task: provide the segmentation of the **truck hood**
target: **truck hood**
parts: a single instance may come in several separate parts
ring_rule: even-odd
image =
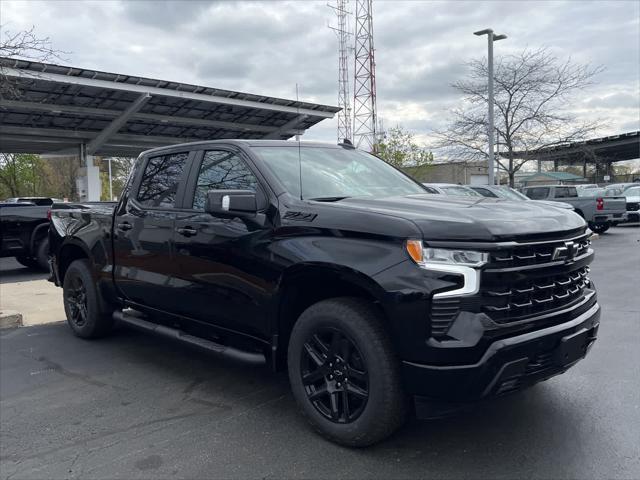
[[[586,225],[583,219],[574,212],[533,202],[513,202],[500,199],[421,194],[408,196],[379,198],[365,197],[348,198],[333,204],[360,210],[404,218],[416,224],[421,231],[425,240],[482,241],[510,240],[534,234],[557,233],[578,229]]]

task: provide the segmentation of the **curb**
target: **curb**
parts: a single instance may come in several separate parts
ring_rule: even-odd
[[[23,321],[22,314],[16,311],[7,310],[3,311],[0,311],[0,329],[5,329],[10,328],[19,327],[23,325]]]

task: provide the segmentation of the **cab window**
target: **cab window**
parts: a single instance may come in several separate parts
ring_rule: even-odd
[[[546,199],[549,193],[549,187],[534,187],[526,189],[525,194],[531,199],[535,200]]]
[[[188,153],[175,153],[150,158],[143,173],[137,197],[138,202],[146,207],[159,208],[173,208],[175,204],[176,196],[181,176],[187,161]]]

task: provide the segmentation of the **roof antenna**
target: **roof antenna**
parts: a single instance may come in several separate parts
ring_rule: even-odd
[[[300,196],[300,200],[303,201],[302,180],[302,169],[301,150],[300,137],[299,133],[296,133],[296,140],[298,144],[298,148],[299,170],[299,174]],[[298,83],[296,83],[296,100],[298,119],[301,111],[299,111],[300,107],[299,98]]]

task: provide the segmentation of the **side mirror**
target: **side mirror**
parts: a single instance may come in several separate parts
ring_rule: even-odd
[[[244,216],[254,214],[258,211],[256,196],[255,192],[248,190],[208,190],[205,205],[205,212],[215,215],[232,216]]]

